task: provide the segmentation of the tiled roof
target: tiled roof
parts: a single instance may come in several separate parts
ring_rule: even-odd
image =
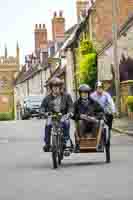
[[[68,29],[65,33],[65,35],[71,35],[72,33],[75,29],[77,25],[76,23],[75,25],[74,25]]]
[[[44,86],[47,86],[50,80],[55,77],[60,77],[64,72],[65,74],[65,67],[62,68],[58,67],[51,76],[46,82],[46,85]]]
[[[37,64],[37,65],[33,67],[35,68],[31,67],[30,67],[28,71],[25,71],[24,67],[26,66],[24,66],[22,70],[18,75],[16,79],[15,84],[19,84],[25,81],[26,80],[27,80],[32,77],[37,73],[41,71],[42,70],[37,67],[40,65]]]

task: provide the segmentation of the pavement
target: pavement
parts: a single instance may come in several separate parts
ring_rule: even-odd
[[[80,199],[87,200],[89,199],[94,200],[133,200],[133,188],[132,190],[133,182],[132,170],[133,162],[133,138],[123,134],[113,134],[111,144],[111,158],[112,162],[109,164],[105,164],[105,154],[102,153],[98,154],[73,154],[69,157],[64,159],[61,167],[56,170],[52,169],[51,153],[46,153],[42,152],[44,124],[43,120],[39,120],[33,119],[34,120],[5,122],[0,122],[0,183],[1,187],[0,192],[0,200],[40,200],[44,199],[51,200],[82,200]],[[71,135],[73,135],[73,125],[72,123],[71,131]]]
[[[113,124],[113,130],[117,132],[127,134],[131,136],[133,136],[133,121],[129,120],[128,117],[121,117],[123,118],[118,118],[114,119]]]

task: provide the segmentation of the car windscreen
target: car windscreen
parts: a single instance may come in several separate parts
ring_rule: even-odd
[[[42,97],[29,97],[31,98],[27,98],[25,101],[25,102],[34,103],[41,103],[43,99]]]

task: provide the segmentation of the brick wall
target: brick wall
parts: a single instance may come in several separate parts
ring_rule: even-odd
[[[92,13],[92,25],[93,35],[93,39],[97,41],[97,43],[100,43],[101,45],[105,43],[112,38],[112,0],[96,0],[95,7],[96,11],[95,9]],[[119,27],[126,21],[128,17],[133,11],[133,0],[117,0],[118,2],[118,14],[119,12],[118,19],[117,17]]]
[[[63,16],[63,12],[62,14],[61,10],[58,17],[56,12],[55,11],[54,16],[52,20],[52,31],[53,41],[60,42],[62,42],[64,40],[65,34],[65,20]]]
[[[41,24],[37,25],[36,23],[35,29],[35,33],[34,31],[35,37],[35,51],[39,50],[37,49],[47,48],[48,46],[48,45],[47,30],[44,23],[42,26]]]
[[[76,4],[77,16],[77,20],[79,21],[80,20],[80,16],[82,15],[86,15],[88,13],[86,11],[89,6],[90,5],[89,0],[83,0],[85,1],[81,0],[77,0]]]

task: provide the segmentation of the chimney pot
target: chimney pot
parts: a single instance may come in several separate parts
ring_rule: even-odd
[[[45,29],[46,28],[44,23],[43,25],[43,29]]]
[[[63,16],[63,12],[61,10],[59,13],[60,18],[61,17]]]
[[[58,16],[57,15],[56,10],[54,13],[54,17]]]
[[[35,29],[39,28],[38,27],[37,23],[36,25],[35,23]]]

